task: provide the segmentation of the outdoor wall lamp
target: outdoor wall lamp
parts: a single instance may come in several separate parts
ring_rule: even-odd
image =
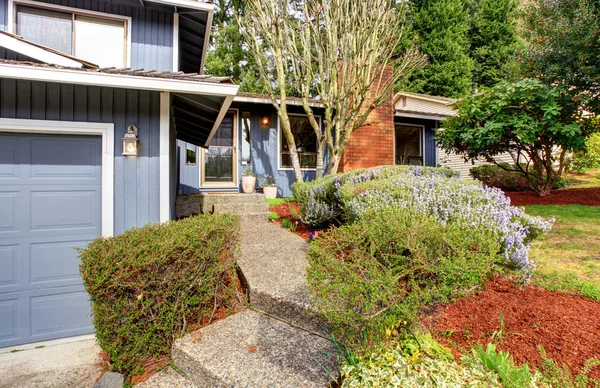
[[[264,116],[261,121],[263,125],[266,125],[264,126],[268,125],[270,120],[269,121],[269,116]]]
[[[138,156],[139,150],[138,127],[134,124],[132,124],[127,127],[127,130],[123,138],[123,150],[122,155],[129,156]]]

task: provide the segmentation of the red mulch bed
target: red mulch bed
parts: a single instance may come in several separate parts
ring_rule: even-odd
[[[579,189],[569,189],[553,190],[550,195],[541,197],[532,192],[506,192],[505,194],[511,198],[511,204],[516,206],[533,205],[567,205],[574,204],[590,206],[600,206],[600,188],[581,188]]]
[[[328,229],[326,228],[321,228],[315,229],[308,226],[303,223],[299,220],[294,219],[292,215],[290,209],[290,205],[295,210],[296,214],[300,214],[300,209],[299,205],[295,202],[288,202],[281,205],[269,207],[270,211],[276,213],[280,216],[279,220],[272,221],[277,223],[282,224],[283,220],[287,219],[296,224],[296,229],[294,233],[306,240],[309,241],[309,233],[313,234],[322,232]]]
[[[600,358],[600,303],[573,296],[566,295],[535,287],[526,287],[521,289],[504,280],[498,279],[487,283],[487,288],[481,293],[440,309],[435,313],[423,319],[424,323],[434,334],[438,340],[451,348],[458,358],[463,351],[470,351],[473,344],[477,343],[485,347],[492,341],[492,334],[500,331],[500,312],[504,315],[503,338],[495,340],[498,345],[498,350],[509,351],[517,364],[527,363],[531,366],[539,367],[542,360],[536,345],[543,346],[548,356],[560,365],[565,364],[575,373],[580,371],[585,361],[591,358]],[[592,369],[590,377],[600,378],[600,365]]]

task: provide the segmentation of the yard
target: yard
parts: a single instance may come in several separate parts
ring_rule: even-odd
[[[369,257],[379,258],[402,241],[414,244],[400,253],[402,259],[410,251],[421,248],[413,241],[430,233],[427,222],[410,226],[405,240],[398,226],[407,221],[403,216],[390,222],[384,206],[365,222],[359,220],[348,227],[334,221],[344,210],[377,206],[382,201],[368,202],[373,193],[384,193],[373,180],[380,179],[370,172],[353,175],[339,183],[333,197],[328,183],[312,187],[320,205],[308,212],[318,219],[331,219],[315,229],[306,226],[299,219],[297,204],[286,199],[272,204],[272,218],[306,239],[318,233],[317,244],[311,244],[309,282],[317,290],[320,284],[326,287],[319,291],[326,310],[335,311],[339,303],[355,306],[345,315],[329,314],[336,339],[349,350],[342,368],[342,386],[370,386],[402,384],[428,386],[425,380],[480,386],[598,386],[600,376],[598,332],[600,328],[597,318],[600,314],[600,207],[579,205],[576,201],[595,201],[599,193],[596,173],[578,176],[579,181],[586,181],[571,189],[562,190],[544,200],[560,204],[528,205],[527,193],[509,194],[514,204],[525,205],[525,214],[555,220],[552,230],[533,239],[528,257],[537,265],[527,286],[519,285],[519,275],[488,262],[495,270],[486,274],[469,260],[461,264],[468,275],[458,277],[452,264],[435,264],[441,272],[428,268],[427,274],[405,277],[402,286],[395,291],[406,295],[394,302],[394,294],[379,293],[373,287],[387,287],[392,278],[384,272],[366,271]],[[394,314],[410,317],[411,297],[419,307],[420,325],[411,326],[408,318],[396,328]],[[484,239],[478,241],[469,249],[456,253],[476,260],[486,260]],[[344,205],[338,208],[328,206],[321,196],[343,198]],[[392,202],[412,191],[400,191],[384,200]],[[449,229],[441,229],[438,234],[463,238]],[[447,201],[449,191],[428,193]],[[446,204],[431,211],[437,215],[453,205]],[[346,330],[366,331],[356,337],[349,336]],[[333,264],[326,264],[340,254],[344,261]],[[369,254],[360,252],[365,243],[369,244]],[[390,263],[398,258],[393,254],[382,263]],[[403,306],[391,314],[393,302]],[[453,290],[447,293],[444,281],[449,281]],[[410,379],[401,370],[413,370]],[[431,291],[420,296],[419,287]],[[325,226],[332,223],[339,226],[329,230]],[[419,265],[418,262],[405,261],[406,265]],[[298,203],[307,202],[301,193]],[[414,203],[422,205],[424,197]],[[423,283],[423,275],[431,278]],[[349,265],[347,273],[342,267]],[[446,347],[454,354],[449,356]],[[489,281],[479,281],[487,276]]]

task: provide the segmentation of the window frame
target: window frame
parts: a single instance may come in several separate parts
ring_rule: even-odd
[[[293,171],[293,167],[282,167],[282,157],[281,142],[283,138],[281,123],[279,117],[277,119],[278,134],[277,132],[277,149],[278,167],[277,165],[279,171]],[[288,113],[288,116],[293,116],[308,117],[308,114],[298,113]],[[302,167],[300,171],[316,171],[316,167]],[[319,120],[319,125],[322,129],[322,122],[321,115],[314,115],[315,119]]]
[[[190,143],[184,143],[186,144],[185,153],[185,165],[188,166],[196,166],[198,163],[199,150],[198,149],[199,147],[194,145]],[[193,151],[194,153],[194,157],[195,161],[193,162],[189,162],[188,159],[188,151]],[[193,148],[192,150],[190,147],[191,145]]]
[[[393,139],[394,161],[395,166],[396,164],[397,156],[396,152],[397,146],[396,130],[398,126],[416,127],[421,129],[419,138],[421,155],[420,156],[422,160],[422,166],[425,166],[425,134],[426,126],[421,124],[415,124],[399,122],[394,122],[394,135]]]
[[[125,63],[124,68],[131,67],[132,22],[132,18],[128,16],[118,15],[66,6],[40,2],[31,0],[8,0],[8,15],[7,30],[13,34],[17,34],[17,14],[18,6],[23,6],[36,9],[68,13],[73,14],[72,18],[77,15],[81,16],[114,21],[123,21],[125,24],[125,34],[124,38],[126,41],[124,46],[125,48],[124,57]],[[77,33],[73,27],[72,36]],[[67,54],[73,56],[72,52]]]

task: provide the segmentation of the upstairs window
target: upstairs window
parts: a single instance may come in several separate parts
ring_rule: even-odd
[[[308,116],[296,115],[289,115],[291,129],[296,145],[301,168],[316,168],[317,156],[317,138],[314,130],[309,121]],[[281,130],[280,133],[280,147],[281,151],[280,168],[292,168],[291,157],[288,144],[284,134]],[[316,117],[317,122],[320,124],[320,118]]]
[[[18,5],[16,15],[16,34],[21,36],[25,39],[51,48],[98,65],[102,67],[113,67],[122,68],[127,67],[127,21],[123,19],[115,19],[91,16],[76,13],[37,8]]]

